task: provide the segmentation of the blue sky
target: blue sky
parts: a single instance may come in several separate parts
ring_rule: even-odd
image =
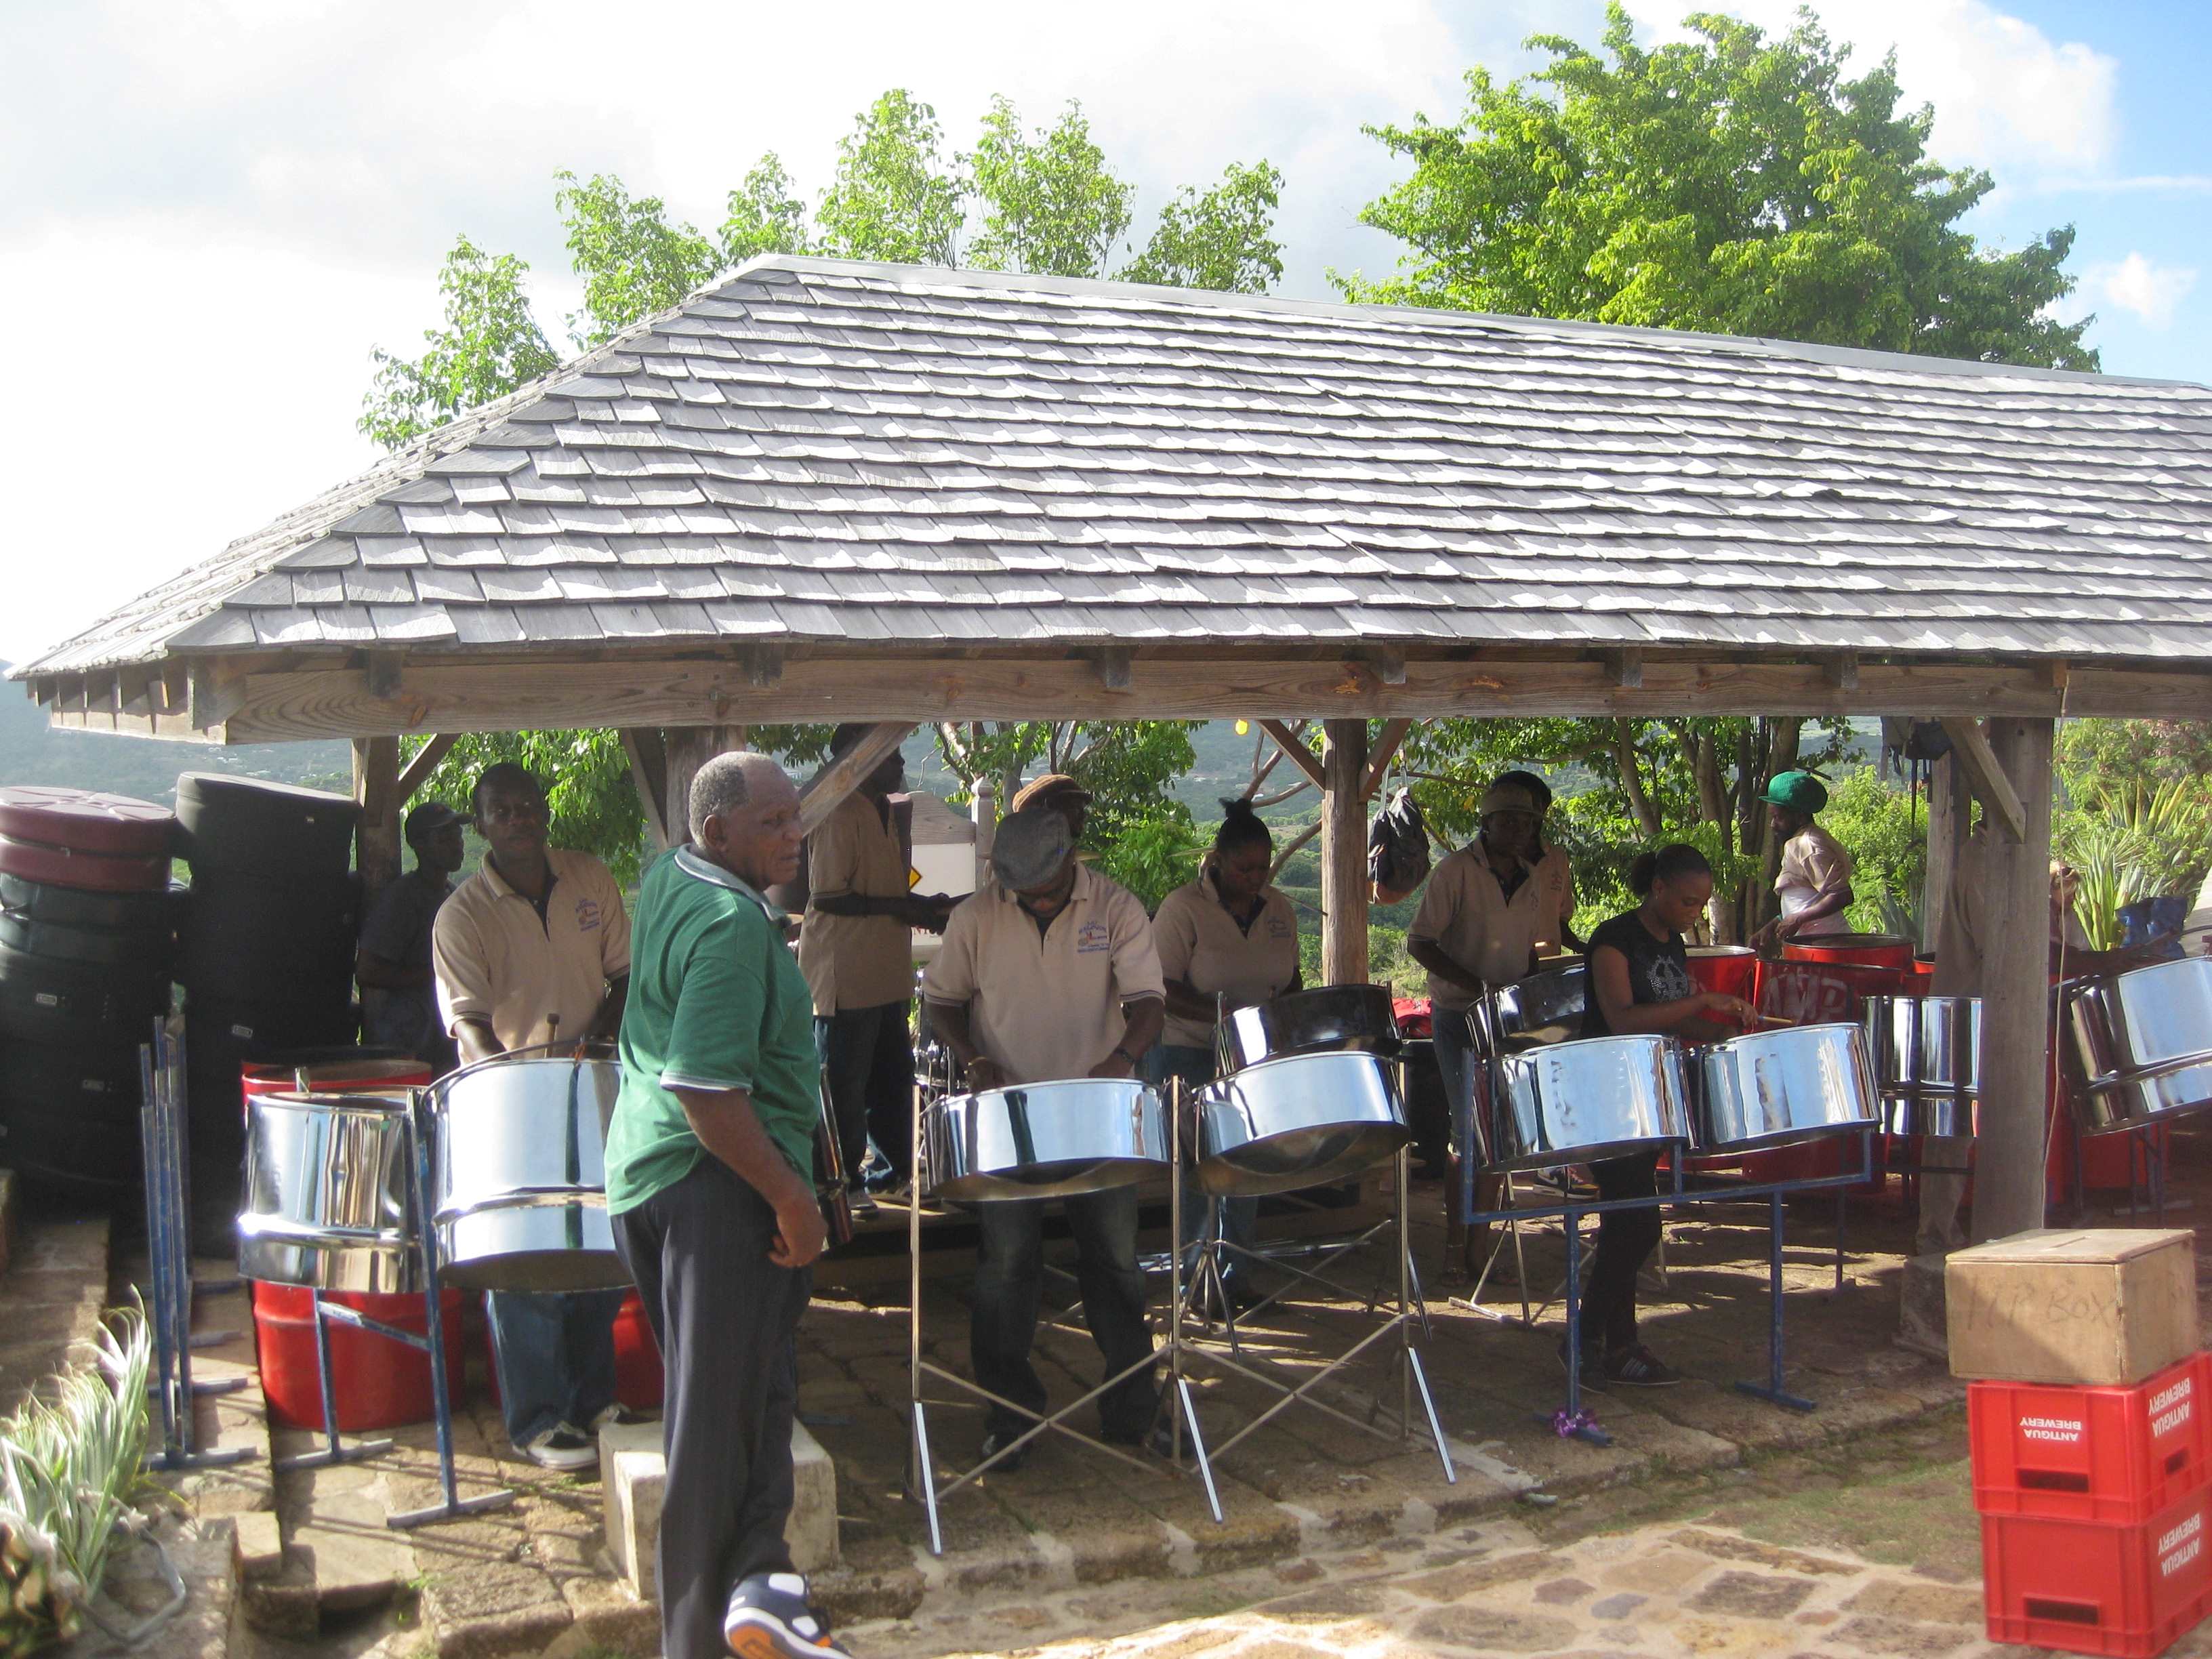
[[[716,0],[634,0],[615,10],[569,0],[0,0],[0,302],[16,325],[0,440],[14,465],[0,658],[20,659],[368,465],[375,453],[352,429],[376,344],[410,352],[437,314],[435,268],[457,232],[531,260],[539,317],[557,343],[576,299],[550,198],[553,170],[611,171],[711,228],[726,191],[764,149],[778,149],[807,195],[826,181],[836,140],[876,93],[902,83],[939,106],[951,147],[969,145],[990,94],[1006,93],[1033,123],[1079,97],[1113,165],[1139,186],[1139,235],[1174,189],[1264,155],[1285,172],[1284,295],[1328,298],[1327,268],[1389,269],[1396,246],[1356,219],[1396,169],[1360,124],[1457,116],[1468,64],[1510,75],[1534,62],[1518,43],[1538,30],[1596,39],[1601,0],[1120,0],[1112,9],[1020,0],[848,0],[836,8],[757,7]],[[1969,228],[2002,246],[2068,221],[2081,230],[2073,262],[2108,372],[2212,381],[2212,161],[2202,137],[2212,76],[2212,8],[2203,0],[1829,0],[1824,20],[1870,57],[1894,44],[1908,96],[1936,103],[1939,159],[1990,168],[2001,185]],[[1690,0],[1626,0],[1648,38],[1676,27]],[[1769,27],[1788,27],[1796,0],[1702,0]]]

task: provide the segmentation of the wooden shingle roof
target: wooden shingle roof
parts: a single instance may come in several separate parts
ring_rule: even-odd
[[[1697,649],[2201,661],[2212,656],[2212,392],[2201,387],[1692,335],[1431,311],[1302,303],[1118,284],[769,257],[510,397],[472,412],[149,593],[16,672],[60,677],[191,656],[404,650],[408,659],[707,642],[1035,647],[1164,643]]]

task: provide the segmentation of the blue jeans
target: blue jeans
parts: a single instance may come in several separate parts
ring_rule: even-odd
[[[1479,1062],[1474,1055],[1465,1010],[1437,1009],[1432,1017],[1433,1051],[1443,1087],[1452,1149],[1458,1153],[1468,1151],[1463,1143],[1472,1109],[1474,1077]]]
[[[612,1325],[627,1292],[617,1290],[561,1294],[488,1291],[486,1303],[504,1420],[511,1443],[519,1449],[564,1423],[589,1436],[593,1419],[616,1401],[616,1374]]]
[[[871,1138],[899,1182],[910,1175],[915,1092],[913,1050],[908,1022],[909,1003],[900,1001],[815,1017],[817,1049],[824,1066],[848,1184],[857,1188]]]
[[[1020,1200],[978,1203],[979,1253],[971,1319],[971,1364],[976,1382],[1016,1407],[1044,1414],[1048,1395],[1030,1358],[1038,1319],[1043,1274],[1042,1227],[1045,1200]],[[1077,1278],[1086,1322],[1110,1376],[1136,1364],[1152,1351],[1144,1276],[1137,1263],[1138,1189],[1130,1186],[1061,1200],[1079,1249]],[[1097,1401],[1102,1431],[1108,1438],[1134,1442],[1151,1427],[1158,1403],[1154,1372],[1149,1368],[1135,1370]],[[987,1425],[993,1431],[1021,1431],[1031,1420],[994,1404],[987,1407]]]
[[[1162,1043],[1148,1057],[1148,1079],[1163,1087],[1169,1078],[1180,1078],[1191,1091],[1214,1081],[1218,1061],[1212,1050],[1200,1047]],[[1217,1204],[1217,1237],[1242,1249],[1251,1250],[1256,1239],[1257,1198],[1224,1198]],[[1182,1185],[1182,1243],[1188,1261],[1205,1222],[1206,1196],[1187,1164],[1177,1175]],[[1234,1287],[1249,1271],[1248,1260],[1231,1250],[1219,1257],[1224,1286]]]

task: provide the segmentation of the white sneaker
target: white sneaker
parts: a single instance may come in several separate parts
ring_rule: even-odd
[[[597,1442],[571,1425],[562,1423],[519,1449],[524,1456],[541,1467],[568,1473],[597,1467],[599,1458]]]
[[[810,1604],[805,1578],[795,1573],[759,1574],[742,1581],[734,1589],[726,1607],[724,1628],[726,1643],[737,1659],[850,1659],[847,1650],[832,1638],[827,1626]]]

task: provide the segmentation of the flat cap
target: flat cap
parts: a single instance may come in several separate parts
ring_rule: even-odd
[[[1093,794],[1070,775],[1052,773],[1039,776],[1016,793],[1009,805],[1011,812],[1020,812],[1033,805],[1043,805],[1064,798],[1073,797],[1087,804],[1094,799]]]
[[[1057,876],[1068,858],[1073,846],[1069,826],[1063,815],[1040,805],[1011,813],[997,825],[990,856],[994,872],[1004,886],[1020,892],[1042,886]]]

